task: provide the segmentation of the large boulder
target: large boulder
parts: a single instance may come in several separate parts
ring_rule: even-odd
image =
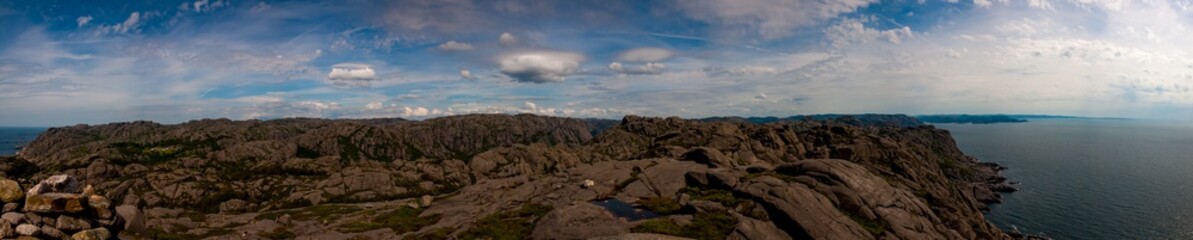
[[[111,234],[110,231],[104,228],[94,228],[96,229],[91,229],[78,232],[72,235],[71,238],[73,240],[106,240],[111,238]]]
[[[40,228],[35,225],[31,224],[19,224],[15,229],[16,233],[26,236],[33,236],[39,233],[40,232]]]
[[[67,237],[66,233],[59,229],[54,228],[49,225],[45,225],[41,227],[40,232],[41,230],[41,235],[43,235],[50,238],[51,239],[62,239],[66,237]]]
[[[10,212],[6,213],[2,214],[4,215],[0,215],[0,219],[2,219],[6,221],[10,224],[17,224],[24,223],[26,222],[26,218],[25,214],[17,212]]]
[[[63,174],[61,175],[55,175],[48,178],[28,190],[28,195],[33,195],[47,193],[72,193],[77,194],[82,193],[83,189],[80,183],[70,175]]]
[[[15,181],[8,179],[0,179],[0,202],[8,203],[12,203],[20,201],[24,196],[24,192],[19,184]]]
[[[583,239],[629,233],[630,224],[623,219],[616,217],[601,207],[585,202],[559,208],[551,211],[544,216],[531,235],[531,239]]]
[[[138,208],[132,205],[123,205],[115,208],[116,212],[120,219],[124,219],[123,231],[120,232],[120,239],[136,239],[140,237],[144,237],[146,233],[146,218],[144,213]]]
[[[64,215],[58,217],[56,223],[53,225],[57,228],[64,231],[73,232],[92,228],[91,224],[87,220],[70,216]]]
[[[85,211],[86,201],[82,194],[62,193],[44,193],[42,194],[30,195],[26,197],[25,211],[41,213],[76,213]]]

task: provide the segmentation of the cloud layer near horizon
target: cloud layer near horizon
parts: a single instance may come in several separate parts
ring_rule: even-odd
[[[108,2],[56,8],[51,1],[0,2],[0,67],[0,125],[57,125],[137,120],[177,122],[200,118],[357,117],[394,117],[419,118],[468,113],[532,113],[563,116],[616,118],[626,114],[698,117],[730,115],[777,116],[812,113],[1033,113],[1193,120],[1193,28],[1193,1],[1072,0],[874,1],[751,0],[657,1],[508,1],[452,0],[365,1],[350,3],[203,1],[158,2],[147,5]]]

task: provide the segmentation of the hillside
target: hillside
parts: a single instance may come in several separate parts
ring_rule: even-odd
[[[762,124],[739,121],[692,120],[627,116],[619,122],[522,115],[468,115],[416,121],[397,119],[348,120],[288,119],[265,121],[200,120],[174,125],[139,122],[54,128],[43,133],[18,156],[0,159],[0,171],[22,183],[61,173],[73,175],[118,205],[133,205],[145,210],[147,231],[131,234],[153,238],[291,238],[297,236],[342,239],[471,239],[482,236],[497,239],[582,239],[607,236],[632,237],[669,235],[702,239],[870,239],[889,238],[1004,239],[1011,238],[981,217],[985,204],[999,201],[994,191],[1006,188],[995,164],[981,163],[959,151],[947,131],[927,126],[905,126],[916,119],[900,115],[884,115],[881,122],[857,121],[850,118],[789,120]]]

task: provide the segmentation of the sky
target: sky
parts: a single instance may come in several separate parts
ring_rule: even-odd
[[[783,116],[818,113],[1013,113],[1193,120],[1193,0],[1147,1],[1115,0],[900,0],[651,0],[499,1],[475,0],[345,1],[62,1],[0,1],[0,126],[50,126],[144,120],[172,123],[204,118],[267,119],[290,117],[355,118],[396,117],[414,119],[473,113],[522,113],[574,117],[619,118],[626,115],[701,117],[720,116]]]

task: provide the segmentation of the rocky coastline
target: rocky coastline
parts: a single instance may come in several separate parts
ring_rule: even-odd
[[[7,178],[30,183],[66,174],[95,189],[91,195],[111,199],[111,205],[137,210],[142,226],[95,223],[121,227],[107,228],[111,237],[157,239],[781,239],[1002,239],[1023,238],[1002,231],[981,217],[987,205],[1000,202],[998,193],[1015,190],[999,172],[1003,167],[966,156],[955,145],[949,133],[901,115],[871,116],[884,121],[859,121],[846,117],[830,119],[805,118],[766,123],[627,116],[620,121],[549,117],[530,115],[466,115],[415,121],[400,119],[339,120],[285,119],[262,121],[198,120],[174,125],[140,122],[50,128],[16,156],[0,158],[0,169]]]

